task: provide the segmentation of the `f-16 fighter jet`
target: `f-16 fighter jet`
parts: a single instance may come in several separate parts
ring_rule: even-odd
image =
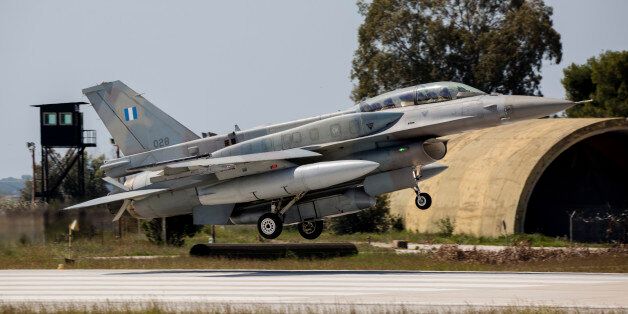
[[[120,81],[114,81],[83,89],[84,93],[113,137],[124,157],[107,161],[102,167],[107,176],[106,180],[118,188],[119,192],[69,207],[71,209],[107,204],[117,210],[115,221],[126,211],[135,217],[147,219],[192,214],[195,224],[229,225],[234,224],[256,224],[260,235],[269,239],[277,238],[285,225],[298,224],[299,233],[306,239],[315,239],[322,233],[324,218],[355,213],[373,206],[377,195],[410,188],[416,192],[416,206],[421,210],[427,210],[433,201],[430,195],[420,189],[420,182],[445,170],[446,166],[436,162],[447,154],[447,141],[441,137],[469,130],[490,127],[519,120],[539,118],[561,111],[573,105],[570,101],[540,97],[487,94],[470,86],[453,82],[439,82],[419,85],[396,90],[365,100],[344,111],[268,126],[218,135],[214,134],[201,138]],[[125,177],[124,185],[116,180]]]

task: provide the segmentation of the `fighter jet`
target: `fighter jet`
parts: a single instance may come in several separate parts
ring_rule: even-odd
[[[437,82],[398,89],[362,101],[342,111],[284,123],[244,130],[237,127],[232,133],[200,137],[178,122],[120,81],[114,81],[83,89],[84,93],[113,137],[124,157],[107,161],[102,167],[107,176],[106,181],[116,186],[116,193],[69,207],[73,209],[106,204],[117,211],[114,220],[118,220],[125,211],[140,219],[148,219],[192,214],[195,224],[206,225],[256,224],[260,235],[269,239],[277,238],[285,225],[297,224],[300,234],[307,239],[315,239],[322,233],[324,218],[355,213],[373,206],[378,195],[412,187],[416,193],[415,203],[419,210],[427,210],[433,201],[430,195],[420,189],[420,182],[445,170],[448,166],[437,163],[447,154],[447,135],[528,119],[540,118],[563,110],[573,105],[570,101],[540,97],[488,94],[464,84],[452,82]],[[119,178],[126,178],[123,184],[118,182]]]

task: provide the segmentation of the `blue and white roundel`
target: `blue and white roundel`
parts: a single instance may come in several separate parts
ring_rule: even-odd
[[[126,121],[138,120],[138,112],[136,107],[134,106],[132,107],[130,107],[124,108],[124,116]]]

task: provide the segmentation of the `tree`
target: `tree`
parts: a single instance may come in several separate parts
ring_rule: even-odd
[[[99,156],[86,156],[85,161],[85,198],[94,198],[104,196],[109,192],[104,181],[101,179],[106,175],[100,168],[104,162],[105,156],[101,155]],[[57,195],[52,198],[62,201],[68,198],[77,201],[81,200],[79,189],[77,165],[74,165],[62,183]],[[21,200],[30,201],[31,197],[31,181],[27,180],[21,192]],[[52,161],[50,164],[50,175],[51,181],[55,181],[57,177],[61,174],[62,168]],[[37,164],[35,173],[37,184],[36,188],[40,190],[39,182],[41,182],[41,165]],[[62,156],[57,152],[53,152],[55,158],[63,164],[67,162],[68,156]]]
[[[101,155],[96,157],[92,156],[86,156],[85,161],[84,177],[85,183],[85,192],[84,199],[91,199],[107,195],[109,193],[105,181],[101,180],[107,175],[99,168],[104,164],[105,156]],[[82,197],[80,195],[78,171],[78,167],[75,165],[70,171],[68,175],[62,184],[64,194],[77,200]]]
[[[581,104],[568,109],[567,113],[569,117],[624,117],[628,116],[628,51],[624,51],[618,52],[608,51],[595,58],[590,58],[585,64],[579,65],[573,63],[563,70],[565,76],[561,81],[566,91],[568,99],[578,101],[592,99],[593,102]]]
[[[382,195],[377,198],[377,202],[373,207],[357,213],[341,216],[332,220],[331,228],[335,234],[349,234],[359,232],[384,232],[388,230],[393,222],[393,220],[389,214],[389,199],[388,195]]]
[[[32,182],[33,178],[31,177],[29,178],[24,180],[24,184],[21,190],[20,191],[20,199],[23,201],[27,202],[31,201],[32,197]],[[36,169],[37,173],[40,173],[40,168],[37,164]],[[39,191],[40,187],[36,186],[37,191]],[[39,176],[37,176],[37,180],[39,180]]]
[[[509,1],[495,0],[373,0],[369,5],[363,0],[358,0],[358,9],[365,19],[358,32],[358,47],[354,55],[351,78],[357,82],[351,97],[356,101],[398,88],[415,84],[446,80],[462,82],[488,92],[541,95],[539,88],[541,78],[540,71],[544,59],[560,63],[562,56],[562,46],[559,33],[552,26],[552,8],[546,6],[542,0],[513,0]]]

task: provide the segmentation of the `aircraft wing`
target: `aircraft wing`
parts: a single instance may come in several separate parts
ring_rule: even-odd
[[[321,154],[307,150],[298,148],[285,150],[250,154],[234,156],[191,160],[167,165],[166,167],[171,169],[178,168],[185,168],[204,167],[245,163],[250,163],[254,162],[287,160],[294,159],[316,157],[321,156]]]
[[[110,203],[129,199],[134,200],[143,198],[153,194],[155,194],[166,191],[168,189],[146,189],[144,190],[138,190],[119,193],[98,198],[71,206],[64,209],[65,210],[81,208],[90,207]]]
[[[206,169],[205,173],[214,173],[233,169],[237,164],[266,162],[273,161],[284,161],[293,159],[317,157],[322,155],[305,149],[297,148],[285,150],[241,155],[224,157],[202,158],[184,161],[176,161],[160,163],[129,169],[129,171],[156,171],[163,170],[167,174],[171,174],[181,172],[202,169]]]

